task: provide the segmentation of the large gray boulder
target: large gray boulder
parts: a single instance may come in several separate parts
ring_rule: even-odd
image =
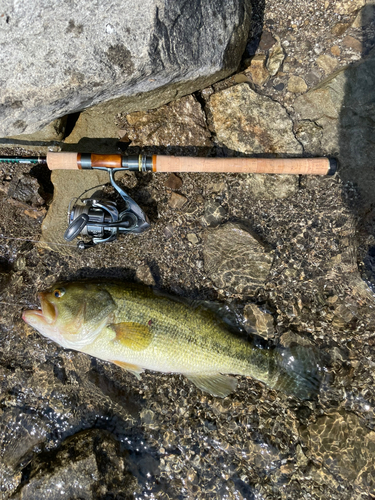
[[[105,0],[101,2],[93,0],[51,2],[47,0],[31,0],[27,2],[2,0],[0,24],[0,137],[35,132],[54,119],[99,103],[121,97],[128,103],[129,111],[149,109],[196,90],[225,77],[236,69],[245,46],[249,28],[250,0],[207,0],[203,2],[176,0],[169,2],[165,0]]]

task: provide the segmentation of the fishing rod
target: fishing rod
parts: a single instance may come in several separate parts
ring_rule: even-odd
[[[93,196],[88,198],[81,198],[87,191],[75,199],[72,207],[72,199],[68,209],[68,228],[64,235],[64,239],[69,242],[80,236],[88,237],[88,241],[80,240],[77,245],[81,250],[98,244],[113,241],[122,233],[140,233],[147,229],[150,225],[148,217],[134,200],[115,182],[114,174],[119,171],[158,172],[175,172],[246,173],[279,174],[310,175],[333,175],[337,169],[337,160],[326,158],[212,158],[200,157],[181,157],[157,155],[149,156],[142,155],[134,156],[126,156],[119,154],[102,154],[63,152],[48,152],[47,156],[29,157],[6,156],[0,158],[0,164],[47,165],[50,170],[103,170],[108,172],[112,186],[120,195],[126,207],[120,209],[114,201]]]

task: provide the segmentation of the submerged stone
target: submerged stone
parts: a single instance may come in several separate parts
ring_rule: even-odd
[[[271,267],[273,260],[273,253],[266,250],[264,246],[245,229],[240,224],[232,223],[228,223],[216,229],[207,229],[203,235],[203,243],[204,267],[207,274],[218,287],[237,293],[244,293],[253,291],[264,284]]]

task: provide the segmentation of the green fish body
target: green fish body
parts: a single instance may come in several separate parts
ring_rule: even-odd
[[[39,294],[43,311],[24,311],[23,319],[45,336],[55,341],[64,347],[77,350],[114,363],[130,371],[138,377],[144,369],[168,373],[181,373],[202,390],[219,397],[225,397],[236,388],[237,379],[227,374],[250,376],[261,381],[269,386],[304,399],[314,396],[320,387],[320,366],[312,349],[299,346],[289,349],[272,348],[262,349],[229,330],[226,324],[211,311],[201,306],[192,307],[180,300],[165,296],[141,285],[98,282],[77,282],[57,285],[49,291]]]

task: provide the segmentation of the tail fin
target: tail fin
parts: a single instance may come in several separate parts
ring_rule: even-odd
[[[275,348],[275,354],[277,361],[277,371],[279,375],[275,384],[274,388],[302,399],[312,399],[318,394],[323,380],[325,360],[323,354],[318,351],[315,347],[297,345],[287,348]]]

